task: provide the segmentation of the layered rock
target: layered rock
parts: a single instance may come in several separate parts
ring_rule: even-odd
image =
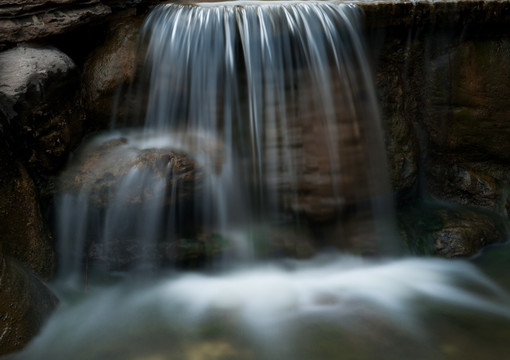
[[[7,0],[0,3],[0,44],[13,44],[27,41],[31,41],[52,35],[62,34],[87,23],[110,14],[111,11],[109,7],[103,4],[98,0],[88,0],[84,1],[70,0]]]

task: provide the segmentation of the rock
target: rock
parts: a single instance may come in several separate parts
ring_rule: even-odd
[[[277,119],[287,127],[266,129],[264,165],[268,174],[265,185],[280,196],[279,202],[282,210],[303,221],[313,224],[331,224],[343,216],[356,216],[356,211],[350,211],[359,204],[369,204],[372,198],[387,195],[390,190],[386,175],[386,161],[377,117],[372,112],[371,104],[364,97],[351,94],[347,84],[343,84],[341,78],[336,79],[336,70],[331,71],[332,81],[330,90],[335,92],[334,104],[331,108],[317,109],[315,102],[323,101],[309,90],[315,87],[307,83],[310,76],[305,69],[296,90],[286,107],[287,119]],[[269,103],[264,110],[269,112],[274,110]],[[356,81],[356,75],[351,75],[350,81]],[[277,117],[280,115],[270,114],[266,118]],[[355,73],[357,69],[350,69]]]
[[[429,166],[428,171],[427,187],[433,195],[443,200],[447,200],[457,204],[492,212],[505,217],[508,213],[506,207],[506,199],[508,195],[508,184],[510,184],[510,174],[508,169],[498,164],[491,163],[490,161],[484,162],[462,162],[455,158],[444,157],[439,161],[435,161]]]
[[[405,209],[405,213],[401,213],[399,217],[403,237],[412,253],[423,255],[436,255],[449,258],[474,256],[486,245],[507,240],[507,226],[505,218],[488,212],[483,212],[453,205],[446,207],[436,204],[429,204],[418,207],[409,207]]]
[[[431,113],[426,122],[427,129],[432,145],[436,151],[456,153],[463,159],[471,161],[483,161],[487,160],[505,162],[510,161],[510,125],[508,121],[510,110],[507,105],[507,101],[510,96],[510,40],[467,41],[435,59],[432,68],[430,89]]]
[[[13,44],[27,41],[31,41],[52,35],[62,34],[82,25],[110,14],[111,9],[97,0],[87,0],[83,1],[73,0],[7,0],[0,3],[0,46],[2,43]]]
[[[167,190],[165,203],[172,203],[193,199],[197,187],[201,180],[201,173],[193,160],[182,153],[166,148],[140,148],[133,144],[126,138],[122,137],[105,141],[99,145],[93,142],[82,148],[80,153],[71,165],[61,177],[61,189],[63,193],[77,194],[83,191],[87,192],[89,202],[97,207],[107,207],[116,196],[123,196],[123,200],[126,205],[138,205],[145,201],[149,201],[160,192],[153,192],[154,188],[146,183],[141,193],[136,189],[125,188],[118,195],[116,190],[120,188],[130,172],[138,171],[144,179],[151,178],[155,180],[160,179],[164,180],[166,188],[171,189],[173,185],[179,189],[176,200],[172,196],[172,192]]]
[[[473,256],[485,246],[489,244],[506,240],[505,231],[501,225],[501,220],[489,215],[469,211],[449,210],[444,209],[437,212],[443,223],[443,228],[432,233],[432,237],[434,242],[435,253],[441,256],[451,258]]]
[[[86,107],[91,127],[104,129],[110,125],[115,104],[115,117],[121,119],[133,113],[138,100],[133,93],[127,91],[128,87],[134,82],[138,66],[138,39],[142,21],[142,17],[129,17],[118,20],[110,26],[104,43],[93,51],[84,65],[84,79],[86,90]],[[121,89],[125,91],[119,99]],[[144,119],[139,119],[141,123]]]
[[[0,248],[0,298],[0,356],[19,350],[25,346],[38,332],[45,320],[56,307],[58,303],[57,299],[47,287],[36,277],[29,271],[15,262],[3,256]]]
[[[50,173],[60,168],[67,158],[68,153],[81,141],[83,129],[84,113],[82,109],[80,97],[80,83],[79,74],[72,60],[57,49],[25,45],[21,45],[15,48],[0,53],[0,108],[0,126],[14,139],[17,155],[29,168],[37,173]]]
[[[510,40],[479,40],[465,42],[436,57],[432,63],[429,87],[429,111],[423,123],[428,137],[429,161],[425,170],[427,190],[434,196],[457,203],[495,212],[501,215],[506,215],[505,205],[507,190],[510,185],[510,126],[510,110],[506,104],[510,95]]]
[[[41,212],[34,183],[28,174],[23,165],[5,156],[4,150],[0,148],[0,244],[5,254],[16,259],[31,268],[36,274],[44,279],[48,279],[53,275],[55,266],[55,252],[51,245],[52,239]]]
[[[420,91],[421,85],[416,81],[416,77],[413,73],[414,66],[409,66],[418,56],[418,49],[409,47],[405,51],[401,41],[396,39],[389,43],[379,58],[379,62],[376,80],[376,84],[385,132],[385,140],[392,187],[398,202],[406,202],[417,184],[418,172],[419,148],[416,127],[416,114],[421,100]]]

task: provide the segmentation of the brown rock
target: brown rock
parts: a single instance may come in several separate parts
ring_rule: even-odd
[[[510,40],[480,40],[464,42],[434,59],[429,83],[430,111],[427,115],[424,122],[428,137],[430,156],[426,170],[426,188],[434,196],[460,204],[492,211],[501,215],[507,214],[504,206],[510,181],[510,169],[508,165],[510,160],[510,111],[507,105],[510,94]]]
[[[432,233],[432,237],[434,241],[435,253],[441,256],[450,258],[471,256],[475,254],[486,245],[496,242],[505,240],[505,232],[501,225],[501,220],[489,215],[463,210],[440,210],[437,214],[441,217],[443,224],[442,228]]]
[[[431,113],[426,123],[432,145],[444,152],[456,153],[464,159],[470,161],[510,161],[510,110],[507,105],[510,97],[510,40],[467,41],[434,60],[431,77]]]
[[[79,193],[82,189],[87,188],[89,202],[101,208],[107,206],[116,194],[117,190],[129,172],[135,169],[146,171],[148,176],[166,180],[166,188],[170,189],[174,186],[179,186],[178,199],[173,199],[171,190],[167,192],[167,203],[193,198],[196,184],[200,182],[200,171],[196,169],[194,161],[183,154],[167,149],[158,149],[154,148],[140,149],[129,143],[126,138],[118,138],[106,142],[96,147],[93,142],[89,147],[84,147],[81,153],[63,175],[61,181],[61,190],[65,193]],[[135,189],[132,194],[127,190],[120,195],[125,196],[125,204],[138,204],[144,201],[148,201],[160,193],[153,193],[153,188],[146,186],[141,196]]]
[[[44,284],[30,272],[15,262],[3,256],[0,250],[0,356],[19,350],[25,346],[38,332],[47,317],[57,306],[58,300]]]
[[[103,4],[98,0],[79,1],[75,0],[8,0],[1,3],[0,8],[0,43],[17,43],[27,41],[31,41],[52,35],[56,35],[66,32],[91,21],[108,15],[111,11],[109,7]]]
[[[129,97],[134,95],[126,91],[130,84],[135,80],[138,64],[138,43],[139,34],[143,18],[138,17],[122,18],[111,25],[104,44],[93,51],[84,66],[84,79],[87,93],[86,100],[86,107],[92,127],[99,128],[105,128],[109,126],[113,115],[113,106],[117,105],[115,116],[120,119],[133,112],[133,107],[138,99]],[[119,99],[121,89],[123,90],[122,99]]]
[[[0,241],[4,254],[14,258],[28,266],[38,275],[44,279],[49,279],[53,274],[55,266],[55,254],[51,244],[51,236],[41,213],[34,183],[23,166],[0,155]]]

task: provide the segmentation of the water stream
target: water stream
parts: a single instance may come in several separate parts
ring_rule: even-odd
[[[155,8],[145,22],[142,41],[145,57],[144,73],[146,77],[139,90],[148,95],[126,123],[143,122],[144,126],[114,129],[85,143],[63,176],[58,206],[59,276],[54,286],[63,304],[36,339],[14,359],[481,359],[504,359],[510,333],[510,296],[472,263],[400,256],[386,171],[382,132],[371,76],[359,30],[360,12],[354,5],[309,1],[305,2],[239,2],[161,5]],[[207,266],[185,271],[178,270],[181,257],[194,257]]]

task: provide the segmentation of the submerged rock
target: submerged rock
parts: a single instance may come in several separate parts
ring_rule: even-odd
[[[22,349],[38,332],[45,320],[56,307],[58,303],[56,296],[36,277],[29,271],[15,262],[5,257],[0,250],[0,356]]]

